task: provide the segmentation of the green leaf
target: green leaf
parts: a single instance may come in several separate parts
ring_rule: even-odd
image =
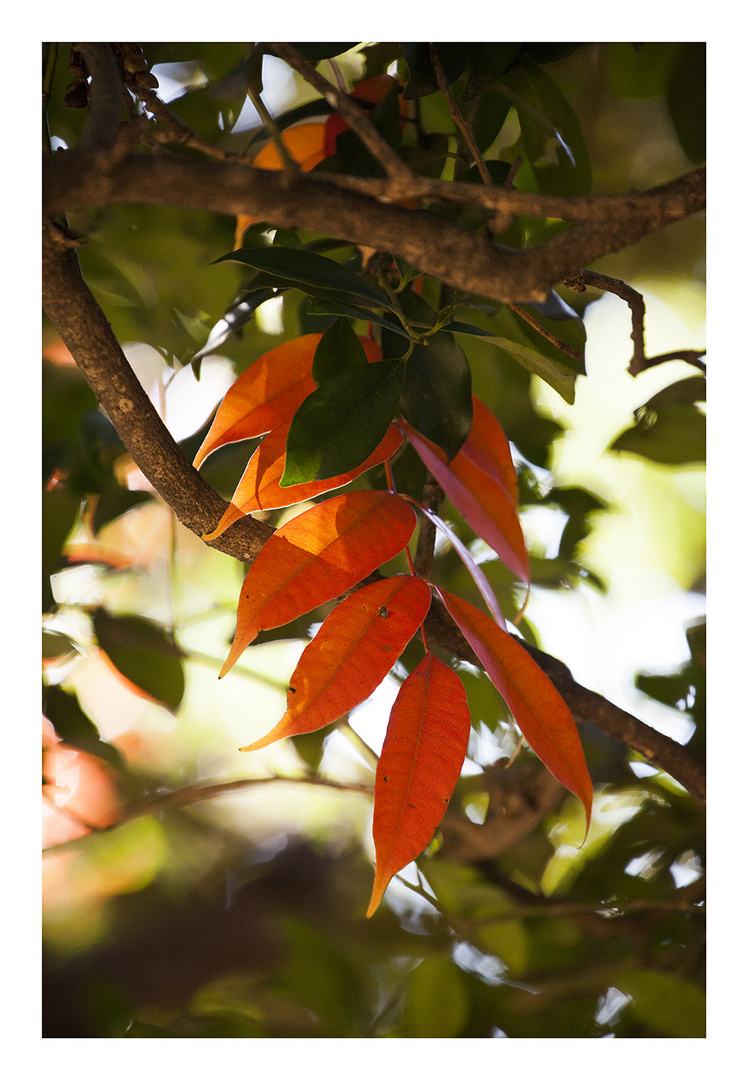
[[[346,174],[367,177],[384,177],[385,170],[364,145],[356,133],[349,129],[340,133],[335,140],[335,158],[341,168]],[[401,122],[399,100],[399,84],[393,83],[383,100],[369,112],[369,119],[375,129],[392,148],[399,152],[401,140]]]
[[[555,390],[568,404],[573,404],[575,399],[575,375],[567,370],[562,370],[555,362],[535,351],[506,337],[492,335],[487,332],[460,322],[451,322],[450,329],[453,333],[470,334],[493,344],[507,353],[533,374],[538,376]]]
[[[310,304],[309,313],[316,315],[340,315],[350,319],[354,319],[371,323],[378,325],[411,341],[411,335],[399,322],[363,308],[348,304],[341,304],[332,299],[321,297],[316,299]]]
[[[214,261],[238,261],[268,274],[295,283],[297,287],[314,295],[320,290],[326,293],[342,293],[356,298],[359,303],[394,310],[392,305],[384,293],[358,276],[350,269],[314,252],[280,247],[262,249],[240,249],[229,253]]]
[[[695,164],[701,164],[706,158],[706,45],[702,42],[684,43],[676,60],[667,94],[667,100],[674,127],[683,150]]]
[[[348,320],[339,317],[324,333],[315,351],[312,372],[315,383],[319,386],[324,382],[345,371],[368,365],[368,359],[359,338]]]
[[[73,746],[99,757],[118,768],[123,768],[124,760],[118,749],[113,745],[102,740],[95,725],[83,711],[75,694],[64,690],[61,686],[52,685],[44,688],[43,699],[43,713],[53,724],[56,732],[66,744]]]
[[[464,353],[451,334],[440,332],[429,338],[428,343],[415,345],[407,361],[403,390],[400,404],[404,416],[415,429],[442,448],[450,461],[458,453],[469,433],[472,422],[472,390],[470,369]]]
[[[592,172],[588,151],[576,113],[556,83],[541,66],[526,60],[505,74],[503,81],[517,110],[525,156],[540,190],[547,193],[583,195],[590,192],[592,181]],[[548,163],[548,137],[558,142],[557,163]]]
[[[181,650],[168,636],[163,627],[151,620],[137,616],[113,616],[100,607],[93,613],[93,623],[98,643],[120,673],[145,693],[173,710],[178,707],[184,694],[185,682]]]
[[[702,988],[668,973],[651,970],[640,970],[621,974],[615,981],[616,988],[632,997],[631,1007],[642,1021],[655,1031],[672,1038],[704,1038],[706,1034],[706,997]]]
[[[637,423],[622,433],[610,446],[609,450],[631,453],[657,463],[667,465],[684,465],[704,462],[706,454],[706,416],[694,406],[674,403],[663,405],[656,410],[652,410],[646,406],[637,411]]]
[[[402,360],[386,360],[347,370],[327,380],[302,403],[292,420],[287,442],[286,464],[280,484],[284,487],[337,476],[352,470],[365,461],[381,442],[396,413],[406,368]]]
[[[409,71],[409,80],[403,95],[404,100],[410,100],[437,92],[439,88],[437,78],[432,64],[428,45],[423,43],[406,43],[401,46],[404,58],[407,62]],[[441,63],[448,83],[453,83],[464,71],[468,58],[468,54],[464,45],[460,43],[438,43],[437,47]]]

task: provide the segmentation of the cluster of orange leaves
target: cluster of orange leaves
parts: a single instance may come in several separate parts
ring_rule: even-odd
[[[426,848],[441,820],[461,772],[468,744],[470,717],[465,690],[459,675],[430,651],[422,628],[435,592],[462,632],[507,703],[526,740],[560,782],[581,799],[589,822],[593,789],[573,717],[557,690],[516,638],[508,632],[496,604],[491,615],[415,574],[408,549],[417,521],[414,501],[391,490],[354,490],[322,500],[281,526],[264,545],[244,579],[239,599],[235,637],[220,677],[224,676],[261,631],[277,628],[354,589],[328,616],[304,650],[289,683],[286,713],[269,733],[243,750],[257,750],[285,737],[311,732],[332,724],[366,699],[386,676],[413,636],[422,629],[425,657],[402,684],[392,711],[376,773],[373,830],[376,858],[375,882],[367,916],[376,910],[391,878]],[[464,445],[453,459],[400,418],[393,422],[378,449],[356,469],[339,476],[282,488],[279,482],[285,466],[285,439],[296,408],[316,388],[311,369],[321,334],[308,334],[275,348],[254,362],[229,390],[194,461],[197,467],[219,446],[267,434],[250,460],[224,517],[208,538],[216,537],[244,514],[293,505],[346,485],[369,468],[392,457],[406,436],[466,521],[524,583],[529,581],[528,559],[519,519],[516,475],[505,433],[489,409],[475,395],[472,427]],[[411,571],[354,587],[404,550]],[[370,363],[382,359],[378,344],[362,340]]]

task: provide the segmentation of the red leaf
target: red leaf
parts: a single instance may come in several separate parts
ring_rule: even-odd
[[[493,548],[508,568],[524,582],[529,583],[529,561],[516,504],[516,486],[512,493],[506,487],[506,471],[493,461],[494,454],[481,444],[481,432],[485,426],[485,415],[479,406],[479,429],[467,450],[463,447],[449,463],[442,449],[419,433],[402,418],[398,421],[416,450],[454,505],[477,535]],[[490,474],[475,462],[475,456],[492,467]]]
[[[470,729],[470,716],[464,687],[458,675],[430,652],[402,685],[392,711],[376,775],[373,832],[376,854],[375,880],[367,918],[375,912],[392,877],[425,849],[442,819],[460,774],[467,748]]]
[[[504,487],[516,506],[518,502],[518,487],[516,471],[509,443],[501,424],[483,401],[473,394],[473,419],[470,431],[461,451],[480,468]]]
[[[210,429],[194,460],[196,469],[216,448],[230,443],[260,436],[291,420],[303,400],[317,388],[312,376],[313,357],[322,334],[307,334],[286,342],[258,358],[231,386],[219,407]],[[370,362],[381,359],[381,350],[376,343],[368,339],[361,340]]]
[[[385,491],[356,491],[332,498],[299,515],[277,530],[257,555],[244,580],[238,605],[236,634],[228,658],[219,675],[224,676],[259,632],[285,624],[344,592],[401,551],[409,542],[415,527],[415,513],[405,499]]]
[[[592,783],[575,723],[567,705],[553,684],[518,641],[482,612],[466,601],[438,588],[445,606],[480,660],[492,681],[504,698],[529,745],[556,778],[583,803],[589,827],[593,793]]]
[[[365,586],[346,599],[329,615],[316,635],[305,649],[291,679],[288,693],[286,713],[270,733],[242,750],[255,750],[288,736],[315,731],[335,721],[366,699],[379,684],[393,665],[428,613],[431,600],[430,588],[422,578],[399,575]]]
[[[369,469],[391,457],[402,443],[402,431],[393,423],[379,446],[360,466],[344,474],[323,480],[300,484],[289,487],[281,487],[279,482],[285,468],[286,454],[286,442],[290,425],[289,421],[268,434],[251,458],[232,498],[231,503],[213,532],[204,535],[204,539],[211,540],[220,535],[232,524],[243,516],[261,510],[274,509],[287,506],[313,498],[320,494],[347,484]]]

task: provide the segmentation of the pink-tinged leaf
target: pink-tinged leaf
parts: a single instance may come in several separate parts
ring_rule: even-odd
[[[423,436],[404,420],[400,418],[399,423],[413,446],[452,502],[476,534],[496,552],[508,568],[524,582],[529,583],[529,561],[514,496],[505,488],[503,480],[488,474],[462,448],[449,463],[443,450]]]
[[[470,727],[470,717],[465,690],[459,676],[430,652],[425,657],[402,685],[392,711],[376,774],[373,831],[376,854],[375,880],[367,918],[376,910],[392,877],[424,850],[442,819],[460,774],[467,749]]]
[[[435,513],[424,506],[420,506],[421,511],[428,516],[438,529],[443,532],[455,549],[475,582],[495,620],[502,628],[506,628],[506,624],[497,600],[488,580],[465,546],[453,530]]]
[[[438,588],[446,608],[479,658],[490,678],[504,698],[529,745],[556,778],[583,803],[589,827],[593,793],[593,788],[579,735],[569,708],[553,684],[520,643],[485,614],[466,601]]]
[[[238,605],[236,634],[228,657],[218,677],[223,677],[260,631],[285,624],[343,593],[400,552],[409,542],[416,524],[415,512],[405,499],[385,491],[356,491],[332,498],[299,515],[283,526],[266,542],[252,564],[244,580]]]
[[[335,721],[366,699],[385,677],[425,618],[431,603],[431,590],[422,578],[399,575],[365,586],[344,600],[328,616],[316,635],[306,647],[290,680],[286,712],[278,724],[265,736],[242,750],[259,749],[285,737],[315,731]]]
[[[473,393],[473,420],[470,432],[461,450],[470,460],[505,488],[516,507],[518,503],[518,487],[516,471],[509,443],[501,424],[482,400]]]
[[[323,480],[283,487],[279,486],[286,462],[286,443],[290,421],[269,433],[252,456],[232,498],[231,503],[213,532],[203,536],[207,540],[213,540],[240,518],[256,511],[280,508],[311,499],[321,494],[347,484],[369,469],[391,457],[402,444],[403,436],[397,425],[392,424],[378,447],[362,464],[346,473]]]
[[[307,334],[280,345],[256,360],[231,386],[219,407],[210,429],[194,460],[196,469],[215,449],[227,444],[260,436],[291,420],[303,400],[317,388],[311,373],[314,355],[322,334]],[[369,361],[381,360],[381,350],[376,343],[367,339],[361,339]]]

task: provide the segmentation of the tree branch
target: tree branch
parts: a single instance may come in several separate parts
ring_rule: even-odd
[[[133,459],[158,493],[172,509],[182,524],[199,535],[213,531],[228,505],[189,463],[163,423],[127,361],[102,311],[82,278],[75,251],[76,241],[54,224],[45,224],[43,232],[43,256],[42,277],[44,310],[62,338]],[[269,526],[251,518],[245,518],[209,545],[245,561],[251,561],[274,530]]]
[[[103,170],[99,156],[79,149],[54,153],[46,164],[43,188],[44,211],[47,215],[124,203],[165,205],[237,215],[244,214],[288,228],[302,227],[336,235],[350,242],[394,253],[422,271],[460,290],[507,303],[542,301],[557,281],[578,272],[579,267],[705,207],[705,175],[702,169],[638,196],[581,200],[574,216],[587,212],[591,218],[538,246],[524,250],[506,248],[423,211],[406,210],[352,190],[344,190],[324,175],[302,174],[293,177],[232,162],[190,159],[167,155],[127,154],[110,173]],[[496,209],[519,213],[563,212],[557,197],[529,196],[526,204],[521,193],[466,183],[472,202],[484,202],[479,193],[491,192]],[[567,212],[575,200],[563,199]],[[612,218],[601,216],[605,205]],[[416,192],[424,185],[415,177]]]

